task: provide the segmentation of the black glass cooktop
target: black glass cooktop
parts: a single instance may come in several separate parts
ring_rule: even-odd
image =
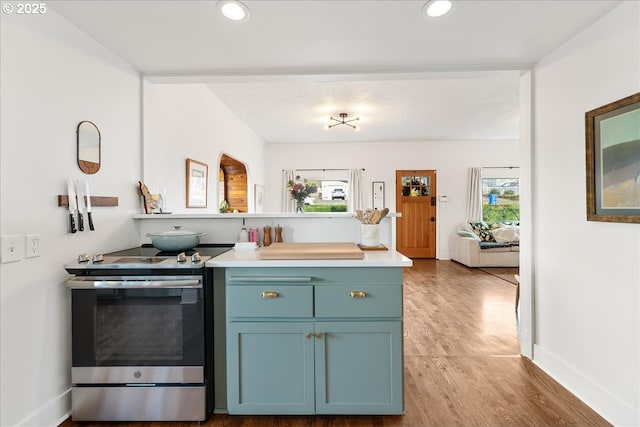
[[[172,252],[162,251],[149,244],[145,244],[141,246],[105,254],[105,256],[140,257],[164,257],[177,256],[179,252]],[[214,257],[226,252],[232,248],[234,244],[204,244],[192,249],[183,251],[188,257],[197,252],[202,256],[209,256]]]

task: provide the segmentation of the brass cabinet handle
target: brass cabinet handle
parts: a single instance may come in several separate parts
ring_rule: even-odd
[[[280,296],[278,292],[274,291],[263,291],[261,295],[262,295],[262,298],[277,298]]]
[[[321,339],[325,335],[323,332],[319,332],[314,335],[312,332],[308,332],[305,334],[305,338],[308,339],[310,339],[315,336],[316,338]]]
[[[348,295],[352,298],[365,298],[367,297],[367,293],[364,291],[351,291]]]

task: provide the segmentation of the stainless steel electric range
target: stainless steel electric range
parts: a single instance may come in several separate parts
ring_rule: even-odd
[[[213,411],[214,398],[213,357],[213,273],[205,265],[207,260],[230,249],[230,245],[204,246],[178,254],[162,252],[148,245],[102,255],[80,255],[78,260],[65,266],[66,270],[73,275],[67,282],[72,297],[72,418],[77,421],[204,421]]]

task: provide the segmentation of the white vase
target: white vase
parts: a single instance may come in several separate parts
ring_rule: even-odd
[[[380,224],[361,224],[361,245],[367,247],[376,247],[380,246]]]

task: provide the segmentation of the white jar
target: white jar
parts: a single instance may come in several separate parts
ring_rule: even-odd
[[[238,242],[248,242],[248,232],[246,228],[246,227],[243,226],[239,234],[238,238]]]
[[[376,247],[380,246],[380,224],[361,224],[361,245],[365,247]]]

